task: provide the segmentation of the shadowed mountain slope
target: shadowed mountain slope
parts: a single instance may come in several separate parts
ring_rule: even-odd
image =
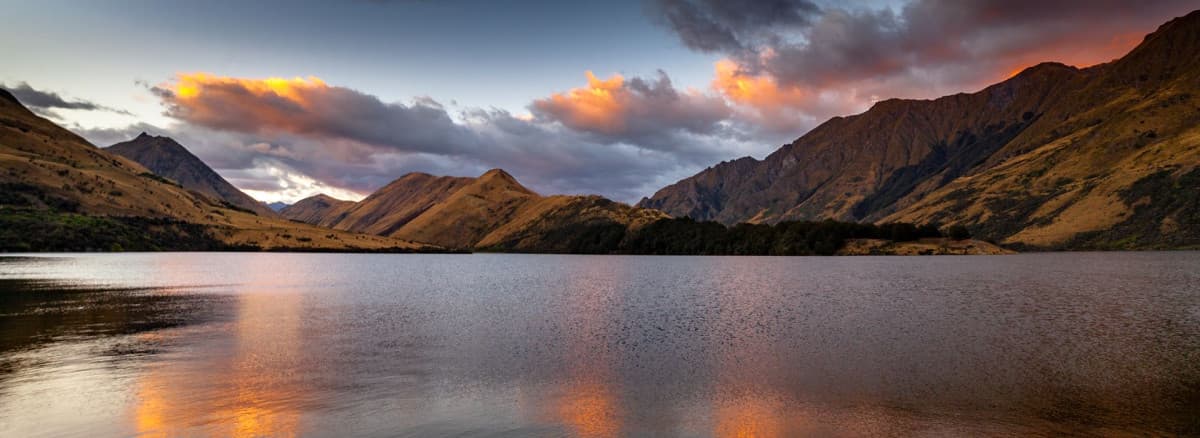
[[[234,206],[252,211],[262,216],[275,216],[275,211],[236,188],[207,165],[177,142],[169,137],[151,136],[143,132],[134,139],[110,146],[106,150],[137,162],[154,173],[177,182],[185,188],[229,203]]]

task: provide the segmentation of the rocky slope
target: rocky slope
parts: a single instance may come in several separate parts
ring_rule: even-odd
[[[454,248],[483,248],[522,251],[553,251],[576,247],[581,243],[572,239],[582,231],[598,226],[619,227],[622,231],[642,226],[666,215],[656,211],[632,207],[596,196],[541,196],[520,184],[513,176],[500,169],[493,169],[476,178],[434,176],[421,173],[406,174],[356,204],[325,197],[314,197],[303,200],[281,212],[288,218],[337,229],[371,233]]]
[[[75,236],[113,244],[134,241],[146,249],[290,248],[320,250],[413,250],[433,247],[392,238],[335,231],[230,208],[219,201],[186,189],[173,181],[153,173],[136,162],[93,146],[80,137],[32,113],[7,91],[0,90],[0,218],[5,224],[4,244],[9,249],[42,250],[57,248],[78,249],[108,249],[112,247],[29,245],[29,242],[75,245],[71,242],[46,242],[50,239],[62,240],[71,236],[28,236],[32,234],[68,230]]]
[[[1195,193],[1182,188],[1200,178],[1200,67],[1200,11],[1165,24],[1122,60],[1081,70],[1056,63],[1041,64],[979,92],[926,100],[886,100],[860,115],[834,118],[760,161],[748,158],[722,163],[659,191],[637,205],[675,215],[733,223],[829,218],[842,220],[927,222],[967,225],[975,235],[1014,245],[1047,248],[1133,248],[1176,247],[1200,244],[1200,220]]]
[[[162,176],[179,183],[182,187],[230,204],[234,206],[252,211],[262,216],[275,216],[274,210],[239,190],[223,178],[205,163],[177,142],[169,137],[151,136],[143,132],[134,139],[110,146],[105,150],[137,162],[155,174]]]

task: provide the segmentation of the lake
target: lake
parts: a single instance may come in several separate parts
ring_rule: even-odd
[[[1002,256],[874,257],[669,257],[630,256],[211,253],[66,254],[0,257],[0,436],[490,436],[535,437],[684,436],[688,437],[819,436],[1200,435],[1200,252],[1054,253]]]

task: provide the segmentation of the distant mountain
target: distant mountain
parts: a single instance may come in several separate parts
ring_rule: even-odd
[[[438,241],[450,247],[472,247],[488,234],[514,218],[518,210],[540,198],[537,194],[521,185],[510,175],[502,170],[493,169],[454,191],[439,202],[395,231],[391,235],[399,237],[425,239],[421,241]]]
[[[934,100],[885,100],[860,115],[832,119],[761,160],[747,158],[721,163],[663,189],[638,203],[640,207],[659,209],[675,216],[732,223],[832,218],[842,220],[928,222],[966,225],[975,235],[1014,245],[1044,248],[1147,248],[1200,246],[1200,211],[1195,188],[1200,182],[1200,11],[1164,24],[1121,60],[1080,70],[1054,62],[1038,65],[977,93],[953,95]]]
[[[322,194],[318,194],[298,201],[280,210],[279,214],[288,219],[318,225],[327,217],[333,216],[355,204],[354,202],[341,200]]]
[[[267,207],[274,211],[278,213],[279,212],[290,205],[286,203],[282,202],[273,202],[271,203],[266,203]]]
[[[268,216],[230,207],[217,198],[184,188],[178,182],[159,176],[140,164],[108,150],[97,148],[78,136],[31,112],[6,90],[0,92],[0,251],[99,250],[153,250],[170,249],[195,250],[260,248],[269,249],[289,248],[315,250],[404,250],[435,249],[430,246],[391,238],[338,231],[287,221],[272,214]]]
[[[493,169],[476,178],[434,176],[422,173],[410,173],[396,180],[356,204],[338,200],[323,195],[307,198],[281,212],[287,218],[343,230],[366,232],[454,248],[485,248],[524,251],[566,251],[579,245],[572,238],[586,227],[603,227],[636,228],[667,216],[657,211],[636,208],[595,196],[541,196],[525,187],[504,170]]]
[[[364,199],[350,206],[327,215],[319,224],[336,229],[351,230],[382,235],[392,235],[405,225],[465,186],[472,183],[475,179],[464,177],[433,176],[425,173],[414,172],[403,176],[376,191]]]
[[[156,174],[175,181],[188,190],[192,190],[264,216],[275,216],[275,211],[241,191],[228,182],[197,157],[173,139],[163,136],[151,136],[143,132],[134,139],[110,146],[106,150],[137,162]]]

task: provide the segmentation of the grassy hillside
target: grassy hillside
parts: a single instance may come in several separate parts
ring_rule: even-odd
[[[326,250],[422,250],[433,246],[386,237],[342,232],[260,215],[186,189],[130,160],[95,147],[76,135],[32,113],[7,92],[0,89],[0,186],[0,212],[6,225],[4,247],[39,251],[71,248],[94,249],[113,249],[115,243],[123,249],[189,249],[238,248]],[[94,242],[85,238],[81,243],[66,242],[61,236],[89,234],[99,235]],[[146,225],[145,236],[137,237],[132,229]]]

